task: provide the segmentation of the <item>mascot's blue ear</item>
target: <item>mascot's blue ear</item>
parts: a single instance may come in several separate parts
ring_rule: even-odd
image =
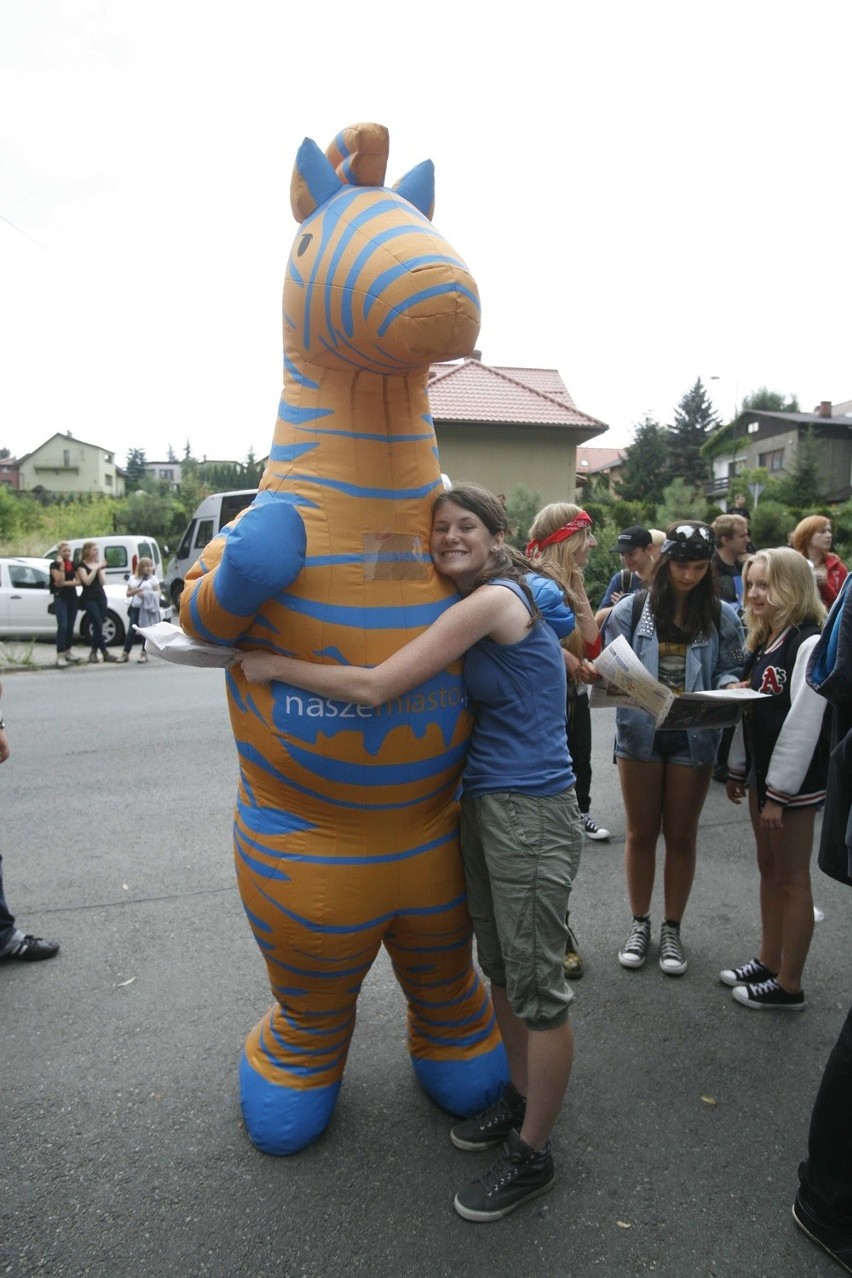
[[[426,160],[408,172],[394,185],[394,189],[431,220],[434,211],[435,191],[435,183],[434,166],[431,160]]]
[[[291,206],[294,217],[300,223],[339,190],[343,184],[329,161],[312,139],[305,138],[297,154],[290,190]]]

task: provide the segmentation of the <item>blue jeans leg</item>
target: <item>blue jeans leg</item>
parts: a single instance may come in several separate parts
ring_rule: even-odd
[[[58,655],[71,649],[73,643],[74,627],[78,605],[76,596],[66,598],[57,593],[54,597],[55,614],[57,625],[57,634],[56,645]]]
[[[810,1124],[807,1161],[800,1165],[799,1173],[805,1202],[822,1221],[835,1227],[852,1229],[852,1009],[850,1009],[827,1063],[813,1108]]]
[[[90,623],[90,644],[93,652],[98,650],[102,653],[106,653],[106,645],[104,641],[103,629],[106,618],[103,606],[99,600],[91,599],[86,601],[84,607]]]
[[[8,908],[4,894],[2,874],[2,858],[0,854],[0,954],[4,953],[13,943],[18,940],[20,935],[15,925],[15,919]]]

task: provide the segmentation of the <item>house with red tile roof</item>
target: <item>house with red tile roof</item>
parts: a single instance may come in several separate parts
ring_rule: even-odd
[[[436,433],[441,470],[453,480],[473,480],[508,496],[517,484],[540,494],[542,502],[576,499],[578,446],[608,430],[608,425],[578,409],[557,370],[488,366],[475,352],[474,357],[455,362],[434,364],[430,370],[429,399]]]
[[[590,446],[583,445],[577,448],[577,463],[578,483],[581,487],[591,479],[597,476],[604,476],[609,484],[613,477],[620,469],[626,450],[622,449]]]

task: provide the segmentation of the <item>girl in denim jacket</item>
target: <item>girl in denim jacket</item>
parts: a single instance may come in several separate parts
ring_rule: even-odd
[[[619,708],[616,717],[616,756],[627,823],[625,862],[628,894],[633,920],[629,935],[618,956],[622,967],[636,970],[644,965],[650,944],[650,907],[654,884],[657,839],[662,828],[665,844],[664,885],[664,920],[661,928],[659,966],[666,975],[680,976],[688,965],[680,938],[680,925],[694,878],[698,821],[707,792],[721,732],[715,728],[657,732],[653,719],[643,711]],[[637,625],[633,629],[633,598],[618,603],[609,618],[607,640],[623,635],[650,674],[676,692],[697,692],[723,688],[740,680],[744,657],[744,634],[734,607],[718,599],[710,564],[714,548],[713,529],[698,521],[685,521],[669,528]]]

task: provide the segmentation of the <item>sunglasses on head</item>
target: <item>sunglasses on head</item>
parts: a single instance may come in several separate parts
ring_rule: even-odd
[[[678,525],[667,536],[669,540],[676,540],[682,542],[689,540],[694,540],[700,538],[709,544],[713,542],[712,530],[708,527],[704,526],[684,525]]]

